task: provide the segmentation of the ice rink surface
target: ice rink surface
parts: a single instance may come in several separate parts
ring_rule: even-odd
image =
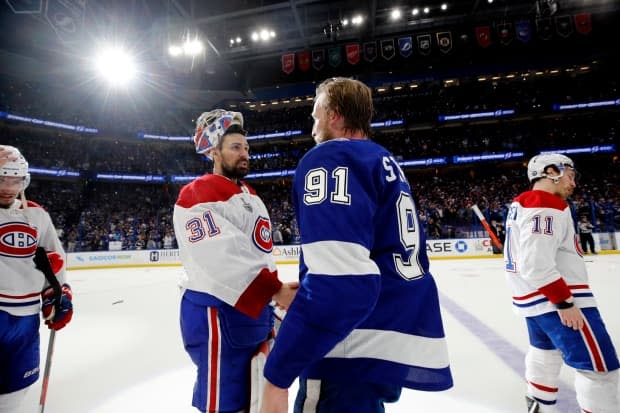
[[[69,275],[74,294],[75,317],[66,329],[58,331],[45,413],[77,413],[198,412],[190,406],[195,369],[183,349],[178,324],[179,291],[176,283],[181,267],[154,267],[146,268],[84,270],[69,271]],[[385,406],[388,413],[434,412],[485,413],[519,413],[525,411],[524,402],[523,358],[527,347],[527,337],[524,322],[512,312],[509,296],[502,270],[503,261],[499,258],[461,260],[432,260],[431,269],[438,283],[455,387],[447,392],[431,393],[404,390],[399,402]],[[620,255],[585,256],[593,290],[598,300],[600,310],[617,349],[620,348]],[[571,368],[563,367],[559,403],[561,412],[577,412]],[[27,403],[32,407],[18,413],[37,413],[41,383],[40,379],[29,391]],[[281,277],[285,280],[296,279],[296,265],[279,266]],[[43,370],[49,333],[46,327],[42,327],[41,369]],[[295,383],[288,394],[292,402],[296,391]]]

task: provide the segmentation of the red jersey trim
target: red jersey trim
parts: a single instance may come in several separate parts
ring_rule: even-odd
[[[223,176],[214,174],[208,174],[200,177],[182,188],[176,204],[185,208],[190,208],[198,204],[208,202],[218,202],[227,201],[236,194],[242,193],[241,187],[229,179]],[[253,195],[256,195],[256,191],[243,181],[239,183],[248,189],[248,192]]]
[[[516,197],[515,201],[520,203],[525,208],[553,208],[561,211],[567,208],[568,206],[567,202],[554,194],[545,191],[537,190],[532,190],[523,193]]]
[[[265,267],[246,289],[239,298],[235,305],[236,309],[249,316],[256,319],[260,314],[264,308],[271,300],[274,294],[281,289],[282,283],[277,277],[277,271],[271,272]]]
[[[558,303],[563,301],[567,299],[572,295],[570,290],[568,286],[563,278],[559,278],[559,279],[538,289],[543,294],[553,303]]]

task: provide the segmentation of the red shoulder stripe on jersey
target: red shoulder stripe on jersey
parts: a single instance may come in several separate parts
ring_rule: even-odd
[[[182,188],[176,204],[185,208],[190,208],[195,205],[200,203],[209,202],[227,201],[233,196],[242,192],[240,187],[232,181],[220,175],[210,174],[200,177]]]
[[[567,299],[571,296],[571,292],[568,286],[563,278],[560,278],[555,281],[551,283],[539,288],[539,291],[547,297],[551,302],[555,304],[563,301]]]
[[[277,277],[277,271],[271,272],[265,267],[246,289],[239,298],[235,305],[235,308],[250,317],[257,318],[266,305],[271,301],[272,297],[281,287],[282,283]]]
[[[516,197],[515,201],[520,203],[524,208],[553,208],[561,211],[568,207],[567,202],[555,195],[546,191],[536,190],[532,190],[523,193]]]
[[[42,206],[32,201],[28,200],[27,199],[27,203],[28,207],[41,208],[42,208]],[[23,205],[20,205],[19,209],[23,209]]]

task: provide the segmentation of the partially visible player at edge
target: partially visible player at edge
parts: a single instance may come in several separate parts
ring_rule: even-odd
[[[509,209],[504,256],[507,281],[512,291],[512,301],[516,312],[525,317],[530,345],[526,358],[527,402],[528,413],[558,412],[556,405],[562,362],[575,369],[575,388],[579,405],[583,412],[600,413],[620,412],[617,396],[619,363],[617,355],[597,308],[595,299],[588,283],[588,276],[567,199],[576,187],[574,162],[563,154],[542,154],[534,157],[529,161],[527,173],[533,187],[515,198]]]
[[[260,345],[268,339],[274,324],[273,308],[269,304],[273,299],[284,308],[288,307],[295,294],[297,283],[284,284],[278,280],[276,265],[272,255],[271,223],[265,206],[252,187],[241,180],[249,171],[249,150],[241,113],[218,110],[203,113],[198,119],[194,141],[197,153],[206,155],[214,161],[213,173],[203,175],[182,188],[174,209],[173,219],[175,231],[186,276],[181,282],[183,294],[180,312],[181,331],[186,350],[198,368],[193,397],[193,406],[203,412],[239,412],[248,409],[250,398],[250,362]]]
[[[262,409],[263,413],[287,413],[287,389],[298,375],[301,384],[294,407],[294,412],[347,413],[371,413],[384,411],[384,403],[398,401],[402,387],[430,391],[441,391],[453,386],[435,282],[430,272],[425,246],[425,235],[420,225],[409,183],[394,157],[384,148],[369,140],[373,103],[370,89],[359,81],[343,78],[325,80],[317,89],[312,115],[314,122],[312,133],[317,145],[302,158],[295,172],[292,195],[301,236],[300,288],[280,328],[275,345],[267,360],[265,371],[266,382]]]
[[[49,214],[41,207],[33,202],[25,200],[24,192],[30,181],[27,161],[15,147],[0,144],[0,239],[0,334],[0,413],[14,413],[23,405],[27,390],[38,380],[40,367],[40,339],[39,330],[40,322],[39,311],[41,311],[48,327],[54,330],[62,329],[71,319],[73,313],[71,289],[66,282],[65,254]],[[55,307],[56,298],[43,273],[36,268],[33,260],[37,247],[43,247],[48,254],[51,266],[62,287],[62,294],[58,312]],[[29,410],[34,410],[35,406],[23,406]]]

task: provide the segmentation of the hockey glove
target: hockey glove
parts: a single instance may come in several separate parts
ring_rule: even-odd
[[[62,293],[60,302],[57,312],[56,305],[57,298],[52,287],[46,288],[42,293],[42,314],[46,324],[50,329],[59,330],[69,323],[73,315],[72,296],[72,292],[70,286],[67,284],[62,284]]]

